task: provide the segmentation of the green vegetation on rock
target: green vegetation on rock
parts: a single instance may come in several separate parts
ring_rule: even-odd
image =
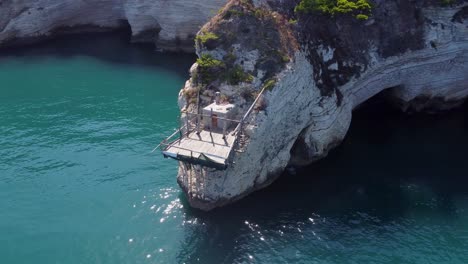
[[[214,68],[223,67],[224,65],[225,64],[221,61],[213,58],[211,55],[207,54],[203,54],[200,58],[197,59],[198,66],[201,68],[205,68],[209,69],[210,68]]]
[[[442,6],[447,6],[452,4],[456,1],[454,0],[440,0]]]
[[[215,41],[219,39],[219,37],[215,34],[211,32],[207,32],[206,31],[202,32],[196,36],[195,40],[202,43],[203,44],[207,43],[209,41]]]
[[[360,20],[366,20],[370,17],[367,15],[363,14],[360,14],[356,15],[356,18]]]
[[[295,13],[305,13],[318,12],[332,16],[340,14],[353,14],[357,19],[364,20],[368,19],[370,13],[372,8],[369,0],[301,0],[299,4],[295,8]]]
[[[203,54],[200,58],[197,59],[198,69],[197,76],[196,80],[201,82],[201,84],[208,84],[216,79],[220,73],[224,71],[225,67],[225,66],[224,62],[216,59],[211,56],[212,55],[207,54]]]
[[[197,59],[198,69],[194,77],[195,81],[200,83],[202,85],[207,85],[217,80],[225,81],[231,85],[236,85],[242,82],[252,82],[254,78],[251,74],[244,71],[240,65],[234,65],[236,57],[231,53],[230,53],[223,58],[224,61],[218,60],[214,58],[208,54],[204,54],[199,58]]]
[[[276,84],[276,79],[270,79],[266,81],[263,86],[264,89],[267,90],[271,91]]]
[[[251,74],[245,72],[241,66],[239,65],[235,65],[227,72],[226,79],[228,83],[232,85],[236,85],[242,82],[252,82],[254,78]]]
[[[245,15],[244,13],[238,10],[231,9],[226,11],[223,17],[225,19],[229,19],[233,17],[237,17],[236,16],[240,17]]]

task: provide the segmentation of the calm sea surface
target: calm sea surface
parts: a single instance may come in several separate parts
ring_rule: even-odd
[[[3,51],[0,55],[0,263],[246,263],[468,263],[468,107],[442,115],[403,115],[375,103],[357,111],[349,135],[344,143],[326,159],[300,171],[295,175],[285,175],[270,187],[251,196],[232,206],[209,213],[203,213],[189,208],[176,182],[176,162],[164,159],[158,154],[150,154],[151,149],[178,125],[177,95],[187,76],[187,71],[194,60],[192,56],[157,54],[150,48],[125,44],[127,38],[116,35],[99,37],[91,35],[58,40],[25,49]]]

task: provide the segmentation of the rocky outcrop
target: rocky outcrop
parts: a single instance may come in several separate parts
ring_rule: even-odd
[[[305,15],[297,17],[298,22],[287,22],[293,14],[291,1],[234,1],[229,3],[222,12],[205,25],[200,34],[213,36],[211,44],[200,40],[197,45],[198,56],[207,56],[221,62],[216,65],[230,65],[220,69],[226,71],[240,66],[245,75],[249,74],[253,77],[233,83],[224,77],[201,82],[209,71],[200,71],[196,64],[191,70],[192,76],[180,94],[179,103],[182,108],[192,110],[194,101],[190,99],[190,91],[200,92],[203,104],[211,100],[214,91],[220,91],[243,109],[252,102],[252,96],[245,96],[251,93],[255,94],[266,85],[270,86],[263,99],[263,103],[252,116],[246,132],[248,137],[246,145],[242,151],[234,156],[233,163],[224,171],[218,171],[180,162],[178,180],[193,207],[208,210],[233,202],[252,192],[268,185],[289,165],[305,165],[323,157],[343,140],[350,125],[353,110],[368,99],[381,92],[401,106],[403,110],[429,111],[449,109],[462,103],[468,95],[468,36],[467,1],[459,1],[450,6],[441,6],[439,1],[402,1],[374,0],[373,15],[364,22],[345,15],[333,18],[319,15]],[[224,34],[226,28],[232,29]]]
[[[226,2],[222,0],[205,0],[197,1],[175,0],[168,1],[164,0],[1,0],[0,5],[0,45],[26,43],[54,35],[73,32],[105,31],[130,26],[132,33],[133,40],[137,42],[147,42],[156,43],[159,48],[166,50],[180,50],[193,52],[193,38],[202,25],[212,17]]]

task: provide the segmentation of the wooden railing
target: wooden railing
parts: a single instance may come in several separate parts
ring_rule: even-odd
[[[187,136],[195,130],[199,132],[201,131],[201,122],[200,118],[206,117],[212,119],[214,114],[209,115],[194,113],[182,112],[186,114],[185,124],[182,126],[171,135],[162,141],[158,146],[154,148],[152,152],[161,147],[164,146],[164,150],[169,146],[173,145],[173,143],[179,140],[183,137],[183,133],[185,132]],[[232,149],[235,150],[230,152],[227,161],[230,165],[233,159],[234,152],[240,149],[240,137],[243,136],[244,127],[246,122],[256,105],[259,100],[266,89],[264,86],[247,111],[243,116],[241,120],[235,120],[221,117],[217,117],[217,119],[237,124],[237,125],[230,135],[235,136],[235,137]],[[224,128],[222,133],[225,133]],[[175,138],[178,134],[180,136]]]
[[[258,101],[261,97],[263,93],[266,89],[266,87],[263,87],[259,94],[258,94],[256,98],[243,117],[240,121],[238,125],[235,129],[232,134],[235,135],[243,129],[243,126],[245,122],[251,113]]]
[[[213,118],[213,115],[197,114],[195,113],[183,112],[186,116],[185,120],[185,124],[178,129],[172,134],[161,142],[158,146],[153,149],[151,153],[152,153],[162,146],[167,147],[171,145],[182,138],[184,133],[187,136],[194,131],[201,131],[202,127],[201,120],[198,118],[202,117]],[[218,120],[230,122],[237,124],[241,122],[240,120],[235,120],[221,117],[217,117]]]

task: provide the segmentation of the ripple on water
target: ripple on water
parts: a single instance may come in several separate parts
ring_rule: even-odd
[[[0,61],[0,86],[0,206],[2,214],[0,221],[0,254],[4,263],[272,263],[468,263],[468,194],[465,173],[466,117],[429,118],[423,125],[411,117],[400,118],[390,115],[382,122],[382,115],[354,119],[347,142],[327,159],[295,176],[287,175],[264,191],[253,195],[227,208],[208,213],[191,209],[176,182],[177,163],[149,153],[159,141],[177,127],[178,110],[175,99],[187,76],[187,70],[193,61],[192,56],[183,63],[176,62],[182,55],[163,56],[127,46],[119,51],[119,41],[102,42],[96,37],[91,44],[88,36],[78,46],[88,52],[80,51],[72,56],[57,56],[55,46],[53,54],[43,54],[35,59],[18,57]],[[156,63],[163,63],[178,73],[151,66]],[[68,51],[77,45],[74,41],[65,46]]]

